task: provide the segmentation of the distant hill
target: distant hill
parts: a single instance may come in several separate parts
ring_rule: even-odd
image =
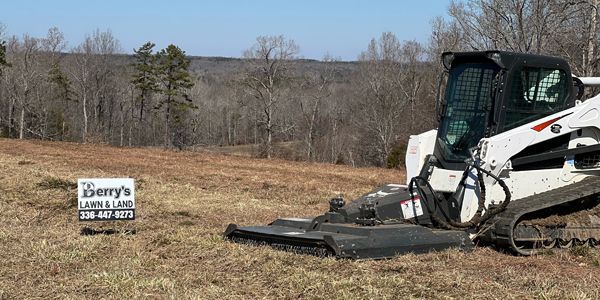
[[[241,58],[221,57],[197,56],[188,56],[191,62],[190,67],[190,71],[200,77],[210,78],[218,80],[231,78],[233,75],[242,71],[247,63],[246,59]],[[311,59],[296,59],[295,63],[298,73],[303,73],[324,70],[328,64],[333,64],[337,72],[337,80],[344,80],[358,68],[359,63],[354,61],[350,62],[344,61],[330,63]],[[123,66],[131,64],[135,61],[132,54],[118,54],[113,56],[117,65]],[[75,54],[65,53],[62,55],[67,57]]]
[[[247,60],[240,58],[217,57],[191,56],[187,58],[191,59],[190,71],[201,76],[210,76],[218,78],[226,78],[233,74],[237,73],[243,70]],[[331,64],[331,63],[308,59],[299,59],[295,61],[295,66],[300,73],[324,70],[327,64]],[[358,62],[334,62],[335,68],[338,73],[338,76],[344,78],[358,68]]]

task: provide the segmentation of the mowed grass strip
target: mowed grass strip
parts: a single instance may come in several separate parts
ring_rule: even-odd
[[[479,248],[468,254],[453,249],[421,255],[406,255],[390,260],[360,262],[319,258],[224,242],[220,236],[227,224],[265,224],[278,217],[317,215],[326,210],[328,199],[341,193],[348,200],[387,182],[404,182],[402,171],[371,168],[356,169],[344,166],[259,159],[204,153],[178,152],[155,149],[125,149],[96,145],[0,139],[0,299],[27,298],[103,298],[242,299],[266,298],[367,299],[600,299],[600,252],[595,249],[556,251],[532,257],[517,257],[487,248]],[[97,223],[88,224],[77,221],[74,182],[82,177],[132,177],[136,179],[137,220],[133,222]],[[137,229],[136,235],[83,236],[78,233],[85,224],[98,228]]]

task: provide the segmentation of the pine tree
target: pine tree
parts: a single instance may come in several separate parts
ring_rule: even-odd
[[[167,148],[172,146],[171,133],[171,128],[172,116],[178,124],[182,121],[181,117],[187,110],[196,108],[186,92],[194,85],[188,70],[190,62],[185,56],[185,52],[175,45],[171,44],[165,49],[163,49],[156,54],[157,64],[157,74],[161,85],[160,92],[163,96],[156,106],[156,109],[164,109],[165,113],[165,120],[164,145]]]
[[[155,44],[151,42],[147,42],[136,50],[134,50],[135,63],[133,65],[135,72],[131,81],[131,82],[139,92],[139,94],[136,99],[140,106],[139,117],[140,122],[143,122],[143,118],[145,107],[150,102],[152,93],[158,91],[158,86],[156,70],[156,57],[152,54]]]
[[[48,80],[51,84],[55,84],[58,89],[57,100],[61,100],[65,105],[72,101],[77,101],[73,97],[73,93],[71,86],[71,82],[68,77],[61,69],[59,64],[55,62],[51,67],[48,73]]]
[[[60,140],[64,140],[69,127],[67,123],[65,112],[68,110],[68,106],[73,102],[78,102],[74,97],[74,93],[72,89],[71,82],[66,74],[62,71],[58,62],[53,63],[49,71],[47,80],[52,86],[56,88],[55,92],[53,94],[53,99],[59,101],[63,106],[58,105],[52,109],[49,127],[53,134],[60,137]]]
[[[4,67],[9,66],[9,65],[6,60],[6,45],[5,41],[0,40],[0,79],[1,79],[3,72]],[[12,123],[11,113],[9,111],[9,117],[7,121],[7,126],[6,124],[7,132],[6,137],[10,137],[11,133]],[[0,137],[4,136],[4,132],[3,127],[0,123]],[[0,105],[3,105],[2,100],[4,99],[0,99]],[[2,29],[1,24],[0,25],[0,29]]]
[[[3,73],[3,68],[6,67],[11,65],[6,61],[6,42],[2,40],[0,40],[0,75],[4,74]]]

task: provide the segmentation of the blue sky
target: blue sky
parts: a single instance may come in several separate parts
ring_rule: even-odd
[[[102,30],[110,29],[120,41],[124,51],[129,53],[147,41],[155,42],[160,49],[171,43],[178,45],[190,55],[240,57],[243,51],[251,46],[259,35],[283,35],[296,41],[300,45],[301,57],[319,59],[327,53],[344,60],[355,60],[360,52],[365,49],[370,39],[386,31],[394,32],[401,40],[415,40],[427,43],[430,31],[430,20],[436,16],[445,16],[450,0],[373,0],[369,1],[347,0],[320,0],[289,1],[259,0],[202,1],[106,0],[97,1],[73,0],[61,0],[45,1],[19,0],[3,2],[0,12],[0,20],[7,28],[7,34],[21,36],[24,32],[36,37],[44,37],[49,27],[56,26],[65,34],[71,48],[81,42],[86,35],[98,28]]]

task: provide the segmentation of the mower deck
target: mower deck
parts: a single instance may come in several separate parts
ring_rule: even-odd
[[[277,249],[319,256],[333,256],[337,258],[364,259],[377,259],[390,258],[400,254],[413,253],[420,253],[454,247],[466,250],[472,249],[473,245],[466,232],[460,231],[431,229],[423,226],[402,223],[371,226],[365,226],[349,223],[321,223],[314,229],[309,227],[314,224],[313,219],[287,218],[289,219],[278,219],[268,226],[259,226],[239,227],[234,224],[230,224],[224,234],[225,238],[237,242],[255,245],[268,245]]]

